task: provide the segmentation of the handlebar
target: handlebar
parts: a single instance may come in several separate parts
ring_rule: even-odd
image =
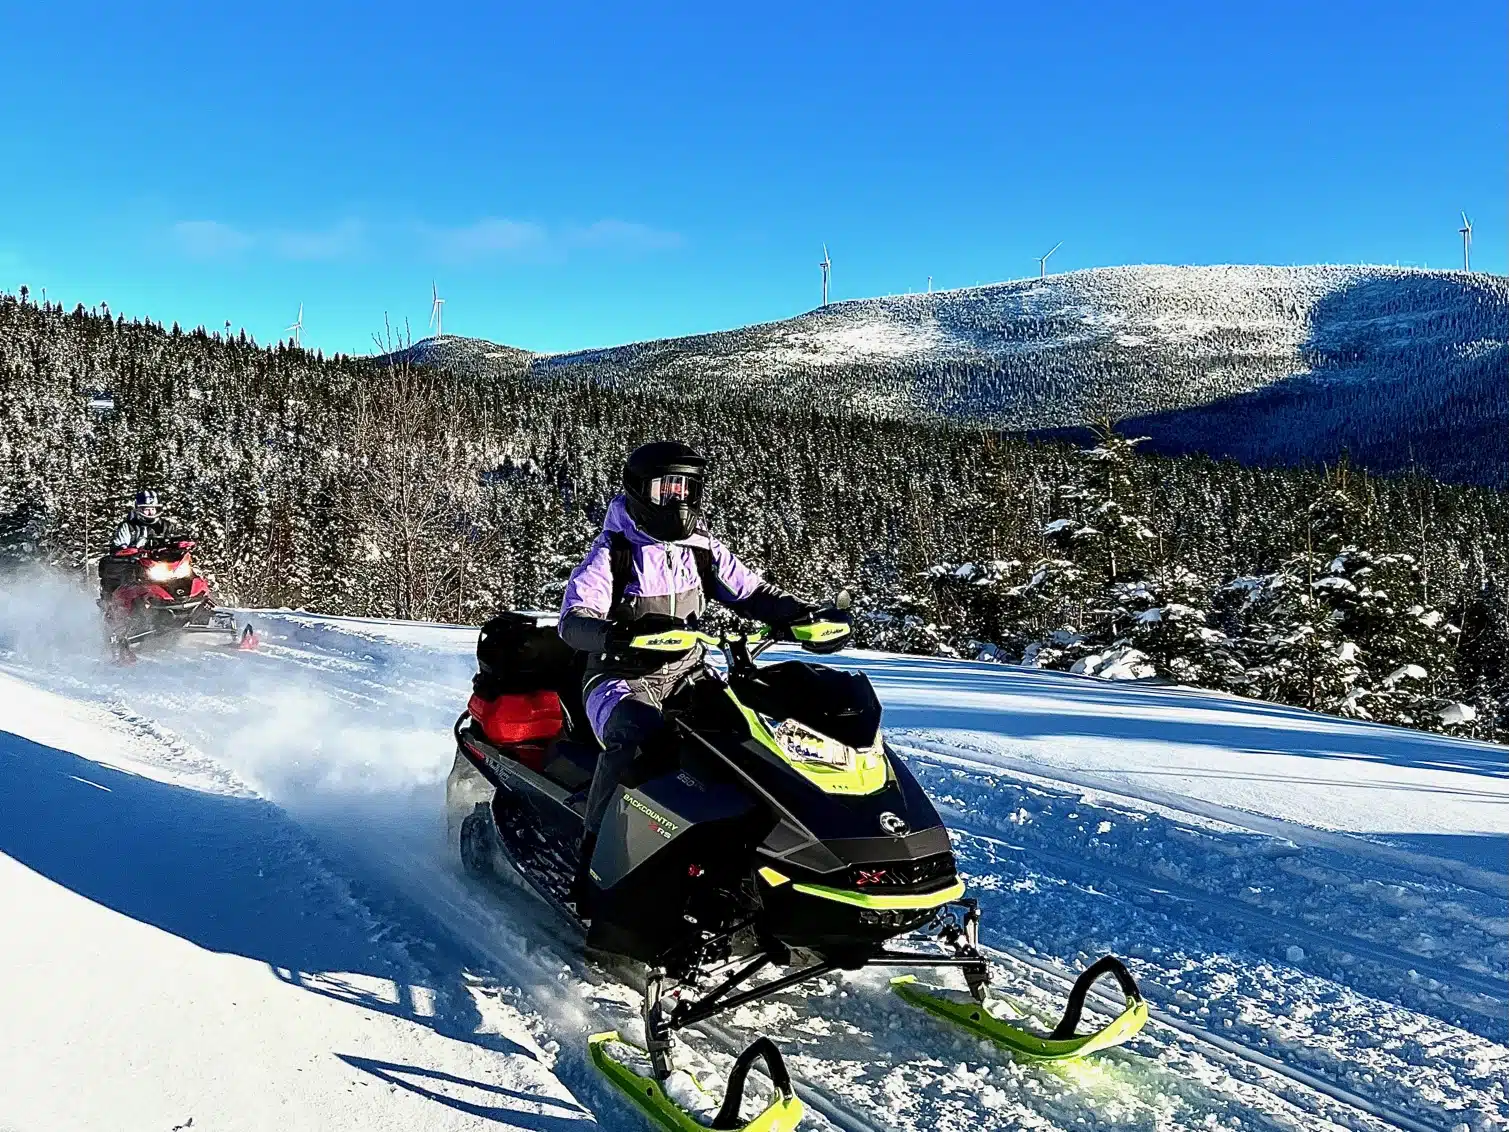
[[[717,637],[694,630],[671,630],[640,635],[630,639],[629,644],[632,648],[650,651],[685,652],[699,644],[726,650],[729,645],[739,642],[751,642],[775,643],[768,630],[756,630],[748,634],[738,633]]]
[[[852,628],[848,623],[832,621],[818,621],[785,628],[789,636],[782,637],[777,629],[768,626],[745,633],[728,633],[718,637],[695,630],[672,630],[643,634],[630,639],[629,646],[638,650],[683,653],[701,644],[719,649],[730,655],[732,648],[744,647],[750,659],[756,658],[766,649],[784,639],[802,645],[829,642],[852,633]]]

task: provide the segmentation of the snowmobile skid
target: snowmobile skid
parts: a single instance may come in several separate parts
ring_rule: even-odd
[[[1058,1027],[1043,1037],[1010,1024],[988,991],[989,965],[979,943],[980,909],[964,892],[945,827],[924,791],[880,736],[881,705],[864,675],[795,661],[756,665],[771,636],[711,638],[691,631],[646,635],[635,647],[682,652],[701,643],[721,647],[728,661],[726,677],[711,671],[686,683],[665,707],[667,727],[641,752],[603,822],[584,871],[578,861],[586,797],[598,748],[585,724],[580,688],[584,659],[560,642],[551,617],[507,613],[482,627],[473,697],[453,728],[458,752],[447,786],[448,825],[455,848],[470,873],[520,876],[582,934],[583,948],[632,969],[644,990],[642,1047],[607,1033],[591,1039],[591,1058],[611,1081],[671,1132],[709,1127],[779,1132],[794,1126],[802,1111],[774,1044],[760,1038],[735,1061],[719,1111],[698,1088],[674,1090],[676,1036],[724,1013],[834,972],[872,967],[957,969],[969,991],[966,1002],[902,981],[895,988],[904,1001],[1036,1058],[1081,1056],[1131,1038],[1147,1015],[1130,974],[1112,957],[1085,972]],[[1128,995],[1128,1011],[1106,1028],[1084,1037],[1074,1034],[1091,984],[1104,974],[1114,974]],[[746,1077],[762,1063],[777,1095],[751,1123],[740,1119]],[[798,626],[792,637],[848,631],[845,625]],[[689,1098],[709,1102],[694,1114],[683,1102]]]

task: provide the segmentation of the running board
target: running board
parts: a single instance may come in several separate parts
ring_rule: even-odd
[[[1038,1060],[1067,1060],[1080,1058],[1125,1043],[1138,1033],[1148,1021],[1148,1008],[1132,976],[1117,957],[1105,956],[1081,974],[1072,987],[1063,1017],[1049,1035],[1032,1033],[990,1014],[981,1002],[956,1000],[918,987],[913,976],[902,976],[892,980],[892,989],[905,1001],[998,1044],[1019,1055]],[[1105,1026],[1085,1036],[1077,1033],[1087,995],[1092,985],[1105,975],[1113,976],[1126,998],[1125,1010]]]

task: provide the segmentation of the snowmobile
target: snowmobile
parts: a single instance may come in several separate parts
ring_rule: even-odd
[[[1060,1026],[1045,1036],[1012,1024],[989,993],[988,958],[979,945],[980,908],[965,895],[946,830],[929,798],[880,734],[881,706],[866,675],[797,660],[758,665],[759,655],[776,642],[814,643],[850,632],[848,624],[832,621],[715,637],[692,630],[644,634],[633,641],[635,648],[682,653],[700,643],[722,649],[727,672],[705,667],[666,703],[664,730],[644,747],[603,820],[582,885],[577,876],[586,795],[600,746],[587,725],[581,691],[586,658],[561,642],[551,615],[504,613],[481,628],[472,697],[453,727],[458,752],[446,785],[450,839],[467,871],[480,876],[517,874],[581,933],[585,947],[642,972],[645,1044],[640,1048],[612,1032],[591,1037],[588,1052],[600,1070],[663,1127],[688,1132],[702,1127],[777,1132],[795,1127],[803,1111],[777,1048],[767,1037],[756,1041],[735,1060],[721,1107],[709,1124],[700,1123],[667,1093],[676,1034],[720,1014],[832,972],[869,967],[958,969],[969,990],[961,999],[898,977],[892,986],[904,1000],[1027,1057],[1067,1059],[1128,1040],[1147,1019],[1146,1007],[1127,968],[1109,955],[1079,977]],[[1087,991],[1103,974],[1115,977],[1127,999],[1118,1019],[1093,1034],[1076,1034]],[[752,1122],[739,1120],[747,1073],[762,1061],[777,1096]]]
[[[107,645],[113,657],[120,663],[134,663],[136,647],[146,641],[185,638],[223,642],[240,651],[254,651],[261,642],[251,625],[237,625],[231,613],[216,608],[207,584],[192,558],[193,540],[173,540],[139,548],[122,548],[109,557],[115,569],[124,573],[121,583],[100,601],[105,618]]]

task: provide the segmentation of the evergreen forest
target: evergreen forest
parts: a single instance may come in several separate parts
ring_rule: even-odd
[[[11,571],[43,564],[87,577],[136,489],[152,487],[188,534],[224,603],[476,624],[501,607],[551,609],[599,524],[628,450],[647,439],[679,437],[712,457],[708,507],[710,529],[778,584],[814,599],[852,590],[864,646],[1037,664],[1110,678],[1174,680],[1346,715],[1499,740],[1509,739],[1509,495],[1495,488],[1441,483],[1417,469],[1382,477],[1348,464],[1271,468],[1143,451],[1137,433],[1105,419],[1086,443],[1031,441],[970,423],[891,419],[733,387],[717,398],[621,387],[564,369],[542,375],[524,355],[481,372],[414,363],[402,349],[377,358],[335,357],[235,336],[35,302],[25,291],[0,297],[0,557]]]

